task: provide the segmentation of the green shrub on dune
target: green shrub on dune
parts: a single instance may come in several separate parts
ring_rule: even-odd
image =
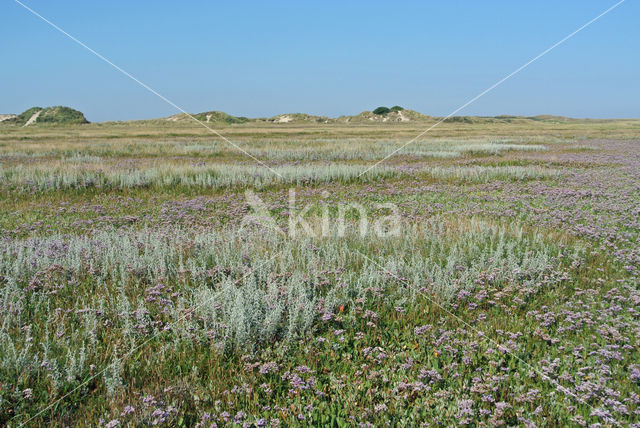
[[[30,108],[13,118],[5,121],[6,123],[20,125],[20,126],[46,123],[47,124],[82,124],[89,123],[82,112],[66,106],[54,106],[45,108],[39,107],[34,107]],[[31,118],[38,113],[40,114],[30,123],[28,123]]]

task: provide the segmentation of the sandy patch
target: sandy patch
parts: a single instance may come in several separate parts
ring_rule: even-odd
[[[31,116],[28,120],[23,126],[24,127],[28,126],[34,123],[35,123],[42,111],[43,110],[39,110]]]
[[[293,119],[291,116],[287,115],[282,115],[277,118],[275,122],[278,123],[288,123],[293,121]]]
[[[2,122],[6,120],[12,119],[18,116],[14,114],[0,114],[0,122]]]

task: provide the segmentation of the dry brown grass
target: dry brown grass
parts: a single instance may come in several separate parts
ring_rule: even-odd
[[[57,150],[80,150],[97,143],[117,142],[124,145],[142,141],[212,141],[221,139],[199,124],[155,120],[132,122],[111,122],[64,126],[37,126],[26,128],[4,125],[0,126],[0,152],[23,150],[38,152]],[[563,122],[528,121],[496,123],[442,123],[421,138],[425,140],[443,138],[503,137],[507,136],[567,139],[582,138],[634,138],[640,133],[640,120],[579,120]],[[435,123],[434,120],[407,123],[333,124],[262,124],[250,123],[238,125],[227,125],[216,128],[221,134],[235,142],[245,143],[250,145],[258,140],[301,140],[357,138],[375,140],[410,140]]]

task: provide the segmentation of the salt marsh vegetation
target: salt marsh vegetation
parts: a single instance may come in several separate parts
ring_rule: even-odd
[[[193,128],[115,124],[19,129],[0,137],[0,425],[205,426],[399,426],[436,425],[614,426],[640,423],[640,291],[640,223],[640,143],[635,122],[516,125],[444,124],[440,135],[417,141],[375,169],[362,173],[407,141],[408,124],[343,127],[234,125],[228,129],[244,150],[269,165],[277,174]],[[401,220],[398,234],[359,233],[361,218],[387,215],[384,206],[394,206]],[[292,218],[302,217],[315,228],[334,228],[343,214],[346,233],[291,234]],[[245,199],[247,189],[255,193],[272,228],[244,221],[255,207]]]

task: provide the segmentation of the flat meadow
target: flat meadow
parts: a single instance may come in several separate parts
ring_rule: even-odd
[[[556,120],[446,122],[394,153],[431,124],[422,122],[369,124],[251,123],[214,127],[238,146],[234,147],[196,124],[161,121],[0,128],[0,426],[335,426],[610,426],[640,424],[640,120]]]

